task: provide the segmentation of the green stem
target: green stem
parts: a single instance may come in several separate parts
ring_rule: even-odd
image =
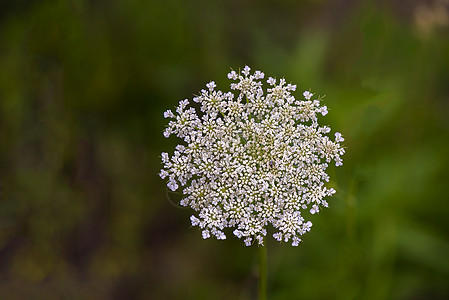
[[[261,300],[266,300],[267,298],[267,285],[266,287],[267,279],[267,251],[266,246],[264,246],[258,245],[258,256],[259,278],[259,292],[258,299]]]

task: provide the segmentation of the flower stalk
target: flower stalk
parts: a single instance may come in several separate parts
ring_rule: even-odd
[[[258,299],[261,300],[266,300],[267,298],[267,246],[265,245],[257,245],[258,251]]]

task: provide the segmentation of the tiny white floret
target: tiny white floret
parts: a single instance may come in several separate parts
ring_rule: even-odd
[[[313,93],[308,92],[310,91],[305,91],[303,94],[303,97],[304,95],[305,99],[310,100],[313,95]]]

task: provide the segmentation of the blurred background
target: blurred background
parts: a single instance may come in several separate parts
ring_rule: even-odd
[[[191,210],[177,206],[180,196],[169,192],[159,176],[161,151],[172,151],[178,140],[161,135],[166,123],[162,112],[199,92],[209,80],[216,80],[219,89],[228,90],[227,72],[248,66],[298,85],[299,93],[305,89],[324,96],[330,111],[324,122],[345,135],[347,151],[342,168],[328,168],[337,194],[329,200],[331,207],[310,218],[315,225],[298,248],[268,240],[269,299],[449,299],[449,0],[418,1],[290,0],[239,1],[123,0],[103,1],[73,0],[35,1],[0,1],[0,299],[256,299],[257,250],[232,237],[225,241],[203,240],[199,229],[190,227]]]

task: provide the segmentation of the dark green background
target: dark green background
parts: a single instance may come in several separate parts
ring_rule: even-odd
[[[337,194],[329,200],[330,208],[310,217],[315,225],[298,248],[269,239],[269,299],[449,299],[449,10],[444,1],[288,1],[203,0],[21,1],[0,2],[0,299],[254,299],[256,292],[256,249],[233,237],[225,241],[201,240],[201,233],[189,223],[190,210],[177,207],[179,195],[167,193],[165,182],[158,177],[161,151],[171,151],[178,140],[163,138],[163,111],[174,107],[180,99],[191,98],[210,80],[216,80],[219,89],[228,90],[227,71],[248,66],[297,84],[300,89],[324,95],[330,112],[323,120],[346,137],[343,168],[329,168]]]

